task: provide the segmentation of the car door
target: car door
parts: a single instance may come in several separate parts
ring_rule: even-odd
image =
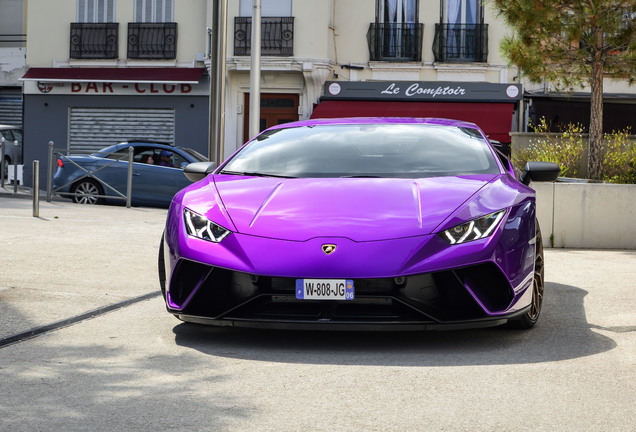
[[[180,154],[174,149],[169,149],[171,166],[158,165],[161,160],[161,152],[167,149],[163,147],[150,147],[146,146],[140,151],[135,150],[135,154],[133,168],[133,201],[138,204],[142,205],[165,206],[169,205],[175,193],[190,183],[183,173],[183,166],[188,163],[184,156]],[[146,156],[152,156],[153,163],[143,162]]]

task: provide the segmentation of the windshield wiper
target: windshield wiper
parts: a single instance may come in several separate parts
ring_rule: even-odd
[[[219,172],[221,173],[219,174],[235,175],[246,176],[265,177],[286,178],[295,178],[297,177],[266,173],[246,171],[245,172],[231,171],[223,170]]]
[[[343,175],[338,178],[382,178],[382,176],[376,175]]]

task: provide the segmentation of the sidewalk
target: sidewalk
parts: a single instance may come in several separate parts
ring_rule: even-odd
[[[75,204],[69,200],[58,198],[49,203],[44,192],[40,191],[39,217],[33,217],[32,191],[20,187],[17,195],[0,188],[0,232],[2,265],[0,265],[0,338],[52,323],[93,310],[150,293],[159,292],[157,269],[157,254],[167,211],[163,209],[117,206],[96,206]]]
[[[0,187],[0,197],[28,198],[31,199],[33,198],[33,188],[20,185],[17,186],[17,192],[14,184],[5,183],[4,187]],[[44,199],[46,199],[46,190],[40,192],[40,199],[42,199],[42,195],[44,195]]]

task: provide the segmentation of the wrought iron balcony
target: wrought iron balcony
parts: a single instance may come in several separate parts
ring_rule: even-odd
[[[177,23],[170,22],[164,23],[128,23],[128,52],[127,57],[130,59],[176,59],[177,33]]]
[[[70,58],[75,59],[114,59],[118,58],[118,33],[119,23],[71,23],[70,40]]]
[[[422,57],[423,24],[413,23],[371,23],[367,35],[367,37],[371,61],[421,61]]]
[[[436,24],[433,46],[434,57],[436,62],[487,62],[488,50],[488,24]]]
[[[261,17],[261,55],[266,56],[293,56],[294,17]],[[246,56],[251,54],[251,32],[252,22],[251,17],[235,17],[234,32],[234,56]]]

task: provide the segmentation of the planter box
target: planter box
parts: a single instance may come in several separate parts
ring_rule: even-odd
[[[537,191],[537,215],[542,232],[545,247],[608,249],[636,249],[636,185],[630,185],[599,183],[575,183],[557,182],[555,183],[532,183],[530,186]],[[549,238],[553,235],[553,245]]]

